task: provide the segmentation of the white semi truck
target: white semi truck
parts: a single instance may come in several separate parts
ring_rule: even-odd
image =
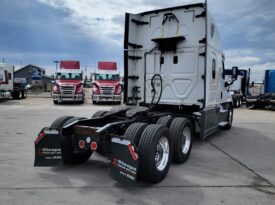
[[[27,92],[23,84],[19,82],[14,82],[14,66],[12,65],[1,63],[0,66],[0,99],[7,99],[10,97],[17,100],[26,98],[27,96]]]
[[[70,164],[81,163],[89,159],[94,151],[111,159],[111,174],[117,180],[123,183],[131,184],[135,183],[138,177],[149,182],[158,183],[164,179],[169,169],[171,162],[178,163],[183,163],[187,161],[191,153],[193,137],[198,136],[202,140],[220,129],[231,129],[233,117],[233,108],[232,99],[226,87],[233,83],[225,81],[224,68],[224,57],[216,24],[208,12],[206,3],[194,4],[143,12],[138,14],[126,14],[125,21],[124,56],[125,106],[116,107],[109,111],[102,110],[97,112],[89,119],[70,116],[64,116],[57,119],[50,126],[42,129],[35,141],[35,166],[55,166],[63,163]],[[232,74],[234,80],[237,75],[237,67],[234,67]]]

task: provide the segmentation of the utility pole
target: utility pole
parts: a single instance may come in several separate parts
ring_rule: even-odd
[[[56,61],[52,61],[56,64],[56,73],[58,69],[58,65],[59,61],[55,60]]]

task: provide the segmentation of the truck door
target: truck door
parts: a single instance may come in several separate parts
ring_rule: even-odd
[[[219,77],[217,71],[217,56],[215,52],[210,52],[210,59],[209,57],[210,64],[210,68],[212,68],[208,70],[208,76],[210,80],[209,91],[209,104],[212,105],[217,105],[218,103],[218,91],[220,90],[218,82]]]

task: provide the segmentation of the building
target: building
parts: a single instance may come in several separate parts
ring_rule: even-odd
[[[46,70],[43,68],[33,65],[28,65],[19,69],[14,72],[14,81],[16,82],[20,81],[22,83],[26,85],[30,85],[33,87],[37,87],[43,91],[51,91],[52,80],[54,80],[52,78],[46,75]]]

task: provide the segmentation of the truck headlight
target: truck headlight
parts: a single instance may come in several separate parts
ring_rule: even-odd
[[[60,94],[60,89],[59,85],[55,84],[54,83],[53,89],[53,93],[56,94]]]

